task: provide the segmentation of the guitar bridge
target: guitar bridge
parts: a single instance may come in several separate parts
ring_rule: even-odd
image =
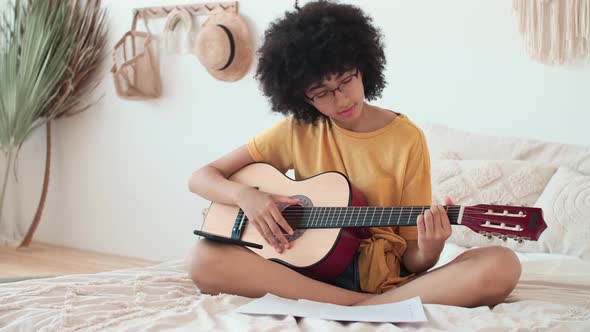
[[[247,220],[246,216],[243,210],[239,208],[239,211],[233,226],[231,236],[232,239],[241,239],[243,229]]]

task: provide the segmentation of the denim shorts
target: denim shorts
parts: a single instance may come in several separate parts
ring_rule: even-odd
[[[357,292],[363,292],[360,286],[360,281],[358,263],[359,253],[356,253],[351,262],[347,267],[344,272],[339,275],[334,279],[327,282],[332,285],[346,289]],[[403,264],[400,264],[400,277],[405,277],[413,273],[409,272]]]

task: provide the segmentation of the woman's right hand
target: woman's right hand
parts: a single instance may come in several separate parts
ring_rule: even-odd
[[[260,191],[252,187],[246,187],[237,193],[237,204],[244,212],[248,219],[249,223],[254,225],[262,236],[264,237],[268,244],[273,246],[279,253],[283,252],[284,248],[289,248],[289,243],[279,226],[286,231],[289,235],[293,235],[293,230],[282,215],[277,205],[282,203],[289,205],[299,204],[299,200],[284,196],[276,195]]]

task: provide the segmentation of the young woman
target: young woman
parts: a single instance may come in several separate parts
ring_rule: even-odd
[[[280,254],[290,246],[279,227],[290,233],[291,229],[280,213],[277,204],[297,204],[295,199],[271,194],[228,180],[229,176],[246,165],[255,162],[268,162],[284,172],[294,169],[296,179],[304,179],[326,171],[337,171],[346,175],[354,187],[364,194],[369,206],[431,205],[430,161],[424,134],[404,115],[366,103],[379,97],[385,85],[384,74],[385,60],[381,34],[372,24],[372,20],[357,7],[321,1],[310,3],[272,23],[265,35],[256,74],[265,95],[270,98],[273,111],[288,115],[286,119],[256,136],[246,144],[194,172],[188,183],[191,191],[209,200],[241,207],[252,224]],[[243,247],[199,240],[186,258],[189,275],[204,293],[228,293],[251,297],[260,297],[267,293],[294,299],[300,298],[345,305],[363,305],[389,303],[421,295],[422,302],[463,306],[494,305],[504,300],[516,285],[520,275],[520,262],[512,251],[499,246],[469,250],[441,268],[425,272],[435,265],[451,230],[449,219],[443,207],[436,205],[418,217],[417,227],[395,227],[371,228],[372,236],[362,242],[356,257],[344,273],[328,283],[309,278],[287,267],[263,258]]]

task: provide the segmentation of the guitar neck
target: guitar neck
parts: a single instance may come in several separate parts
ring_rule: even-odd
[[[351,207],[309,207],[291,206],[283,211],[283,215],[289,224],[299,229],[328,228],[365,227],[416,226],[418,216],[432,206],[378,207],[367,206]],[[444,206],[451,224],[460,224],[462,216],[463,210],[462,206],[458,205]]]

